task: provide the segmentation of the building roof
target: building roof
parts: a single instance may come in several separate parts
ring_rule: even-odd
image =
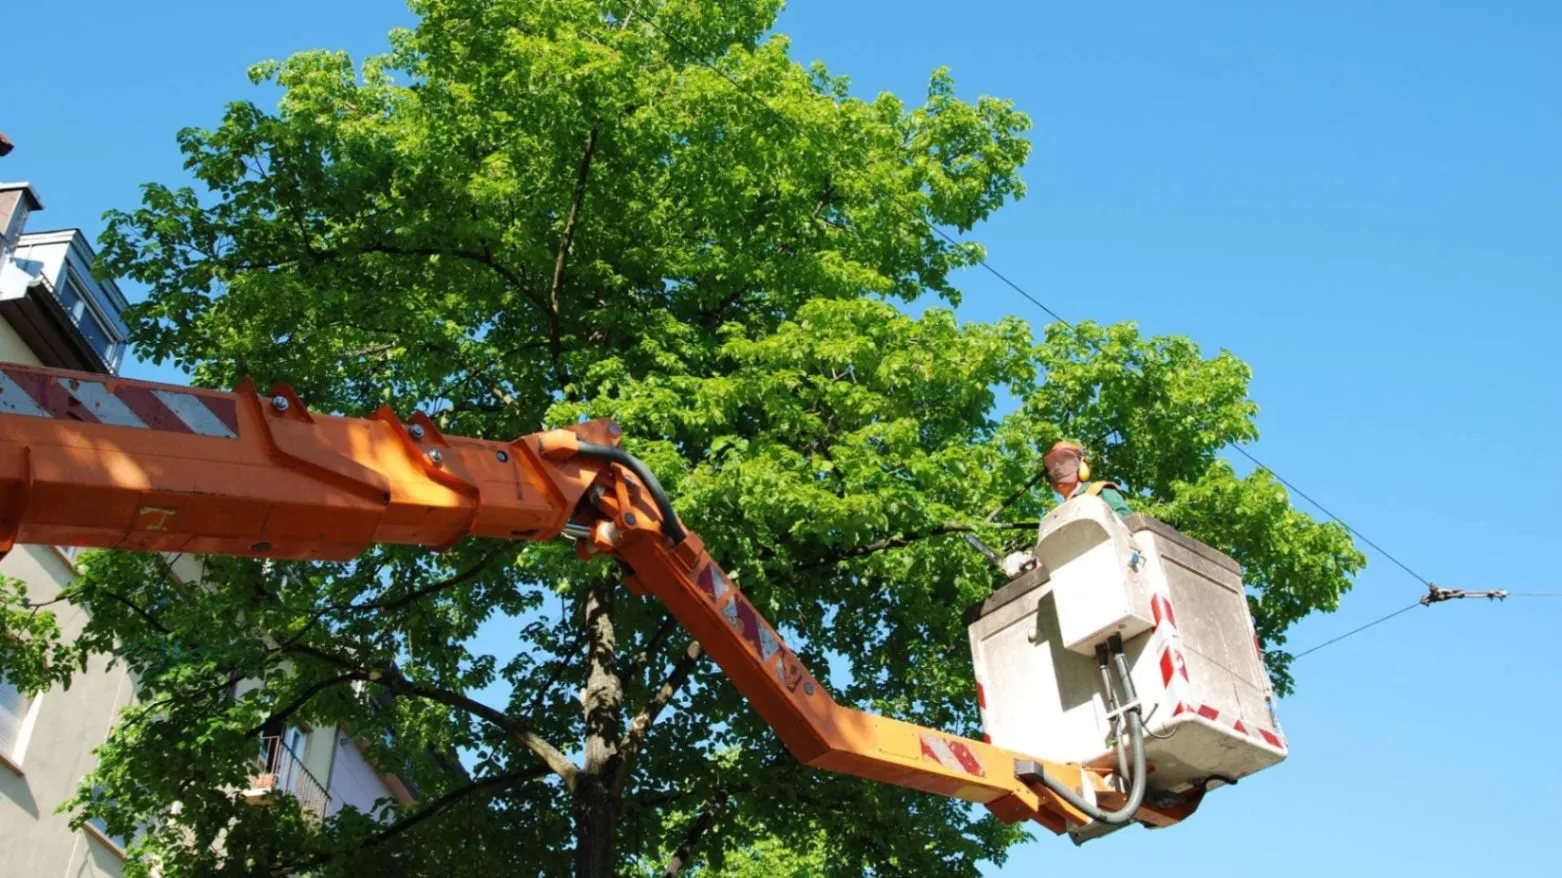
[[[34,211],[42,210],[44,205],[40,198],[28,182],[21,181],[17,182],[0,182],[0,192],[16,190],[22,190],[29,204],[29,210]]]

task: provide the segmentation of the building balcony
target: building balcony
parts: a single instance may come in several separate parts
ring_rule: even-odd
[[[305,767],[299,755],[290,748],[282,737],[269,736],[262,738],[261,751],[256,760],[257,769],[243,795],[250,805],[269,805],[278,791],[296,797],[305,812],[321,819],[330,811],[331,797],[325,787]]]

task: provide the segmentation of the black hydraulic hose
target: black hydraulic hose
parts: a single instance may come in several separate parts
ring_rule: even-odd
[[[623,465],[638,477],[650,493],[662,518],[662,533],[676,544],[681,543],[687,536],[663,488],[654,475],[638,458],[619,448],[579,441],[577,453],[583,456],[606,460]]]
[[[1123,655],[1118,648],[1115,658],[1124,694],[1131,706],[1125,711],[1129,725],[1132,753],[1132,770],[1129,799],[1121,809],[1109,812],[1103,811],[1085,800],[1071,789],[1039,768],[1034,773],[1047,788],[1093,820],[1110,825],[1122,825],[1130,822],[1142,805],[1146,794],[1146,768],[1143,744],[1144,732],[1139,706],[1135,702],[1135,693]]]

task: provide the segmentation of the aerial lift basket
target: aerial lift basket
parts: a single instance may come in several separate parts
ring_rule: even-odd
[[[1142,514],[1122,519],[1097,497],[1081,497],[1054,510],[1040,524],[1034,565],[966,614],[984,731],[994,745],[1109,769],[1119,762],[1114,740],[1126,732],[1116,719],[1128,705],[1113,701],[1096,658],[1097,646],[1120,636],[1144,722],[1148,796],[1183,795],[1226,785],[1284,760],[1288,747],[1273,714],[1271,690],[1237,564],[1233,559]],[[1114,827],[1095,822],[1069,830],[1078,842],[1111,831]]]

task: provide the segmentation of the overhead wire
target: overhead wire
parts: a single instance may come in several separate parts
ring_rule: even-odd
[[[629,8],[652,28],[702,66],[721,77],[739,94],[755,104],[807,142],[813,142],[802,126],[745,87],[741,81],[703,56],[679,36],[663,26],[631,0]],[[1244,448],[1233,445],[1232,449],[1332,520],[1424,586],[1432,588],[1432,582],[1394,555]],[[1011,290],[1028,301],[1103,356],[1106,352],[1097,341],[1081,334],[1077,326],[990,263],[982,255],[975,255],[975,263]],[[1419,605],[1419,601],[1293,656],[1293,660],[1317,651],[1389,620]],[[907,211],[936,235],[955,246],[964,243],[948,233],[918,210]],[[826,158],[836,171],[861,177],[857,169],[838,161],[833,155]],[[1515,596],[1562,597],[1562,593],[1510,593]],[[889,199],[904,208],[898,193],[887,192]]]
[[[1312,653],[1339,642],[1389,620],[1422,604],[1419,600],[1415,603],[1395,611],[1322,643],[1316,645],[1294,655],[1293,661]],[[1521,592],[1503,591],[1503,598],[1522,597],[1555,598],[1562,598],[1562,592]]]
[[[1418,601],[1358,627],[1322,643],[1316,645],[1296,654],[1292,657],[1293,661],[1337,643],[1392,619],[1423,604]]]

